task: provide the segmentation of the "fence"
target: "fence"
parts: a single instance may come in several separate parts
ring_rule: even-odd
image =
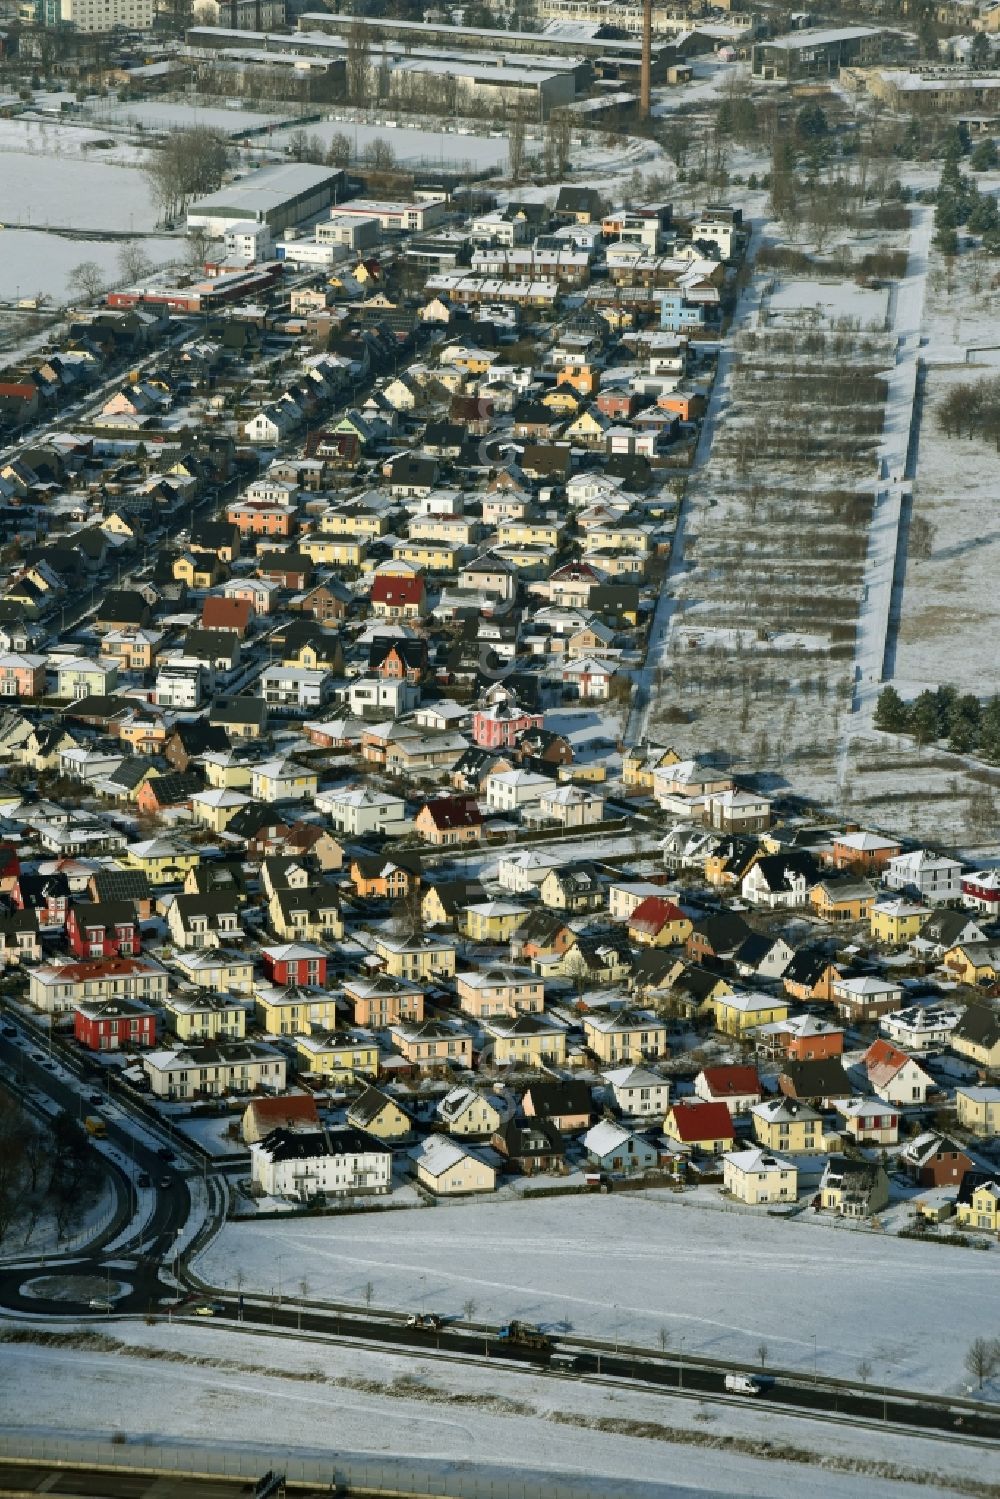
[[[189,1477],[256,1480],[272,1469],[284,1473],[288,1484],[318,1486],[329,1492],[336,1486],[355,1492],[398,1497],[402,1499],[605,1499],[612,1488],[617,1499],[646,1499],[663,1488],[654,1482],[566,1476],[543,1472],[515,1475],[505,1468],[469,1464],[463,1460],[368,1457],[360,1454],[296,1455],[273,1448],[207,1448],[190,1445],[153,1445],[82,1438],[69,1439],[12,1432],[0,1433],[0,1458],[69,1467],[163,1474],[183,1474]]]

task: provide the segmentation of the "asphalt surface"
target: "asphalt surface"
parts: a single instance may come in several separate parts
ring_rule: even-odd
[[[128,1103],[117,1093],[108,1098],[103,1069],[81,1056],[73,1059],[80,1071],[69,1068],[59,1047],[51,1057],[9,1010],[3,1017],[4,1028],[13,1023],[22,1040],[0,1035],[0,1069],[16,1086],[48,1100],[75,1119],[98,1112],[106,1123],[106,1139],[135,1165],[126,1173],[104,1158],[117,1186],[120,1203],[112,1221],[85,1251],[64,1256],[50,1254],[31,1259],[30,1247],[18,1266],[0,1266],[0,1303],[12,1310],[68,1315],[88,1311],[92,1287],[78,1300],[48,1299],[22,1293],[21,1286],[34,1278],[53,1275],[82,1277],[89,1282],[110,1273],[133,1288],[114,1301],[117,1311],[143,1311],[176,1297],[176,1289],[159,1279],[159,1266],[169,1266],[178,1234],[188,1219],[192,1200],[185,1180],[190,1168],[179,1158],[168,1162],[128,1126]],[[144,1172],[153,1184],[140,1195],[132,1183]],[[100,1108],[87,1102],[89,1093],[104,1095]],[[117,1247],[102,1256],[101,1247],[117,1240]],[[131,1222],[135,1225],[132,1234],[123,1233]],[[148,1136],[149,1124],[137,1119]]]
[[[930,1432],[1000,1441],[1000,1410],[956,1408],[945,1402],[926,1402],[875,1386],[866,1390],[841,1387],[821,1379],[814,1382],[768,1377],[760,1396],[744,1398],[787,1409],[789,1413],[835,1415],[869,1423],[886,1422]],[[223,1295],[214,1298],[225,1310],[220,1315],[263,1326],[355,1337],[369,1343],[458,1353],[484,1361],[496,1360],[549,1369],[551,1352],[499,1343],[493,1330],[447,1326],[436,1332],[409,1327],[405,1323],[333,1312],[318,1312],[288,1304],[263,1306]],[[574,1357],[572,1368],[559,1367],[558,1373],[573,1376],[597,1375],[604,1379],[639,1380],[669,1390],[723,1396],[726,1368],[689,1362],[672,1354],[657,1359],[627,1351],[602,1350],[557,1338],[553,1351]]]

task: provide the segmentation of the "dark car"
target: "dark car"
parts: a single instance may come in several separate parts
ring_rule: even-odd
[[[103,1095],[99,1093],[95,1093],[88,1095],[87,1103],[93,1107],[99,1107],[105,1102]]]
[[[157,1148],[157,1155],[163,1160],[168,1162],[174,1160],[174,1152],[169,1146],[162,1146]]]
[[[9,1025],[5,1025],[0,1029],[0,1033],[5,1037],[17,1037],[17,1032],[16,1027]]]
[[[173,1178],[169,1176],[165,1176],[159,1179],[159,1185],[161,1189],[168,1189],[172,1187],[173,1183]]]
[[[148,1173],[142,1172],[136,1178],[137,1185],[141,1187],[150,1187],[152,1184],[151,1179]]]

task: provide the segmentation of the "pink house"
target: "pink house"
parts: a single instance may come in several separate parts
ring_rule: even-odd
[[[32,698],[44,695],[46,684],[46,658],[42,655],[0,654],[0,695],[9,697]]]
[[[521,734],[530,729],[541,729],[543,725],[543,715],[530,712],[520,707],[514,699],[509,698],[478,708],[473,715],[473,737],[476,745],[487,749],[508,748],[514,746]]]

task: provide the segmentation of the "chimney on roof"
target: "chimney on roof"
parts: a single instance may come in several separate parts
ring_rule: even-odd
[[[640,115],[644,120],[649,118],[651,106],[651,57],[652,35],[652,0],[644,0],[643,17],[640,93]]]

